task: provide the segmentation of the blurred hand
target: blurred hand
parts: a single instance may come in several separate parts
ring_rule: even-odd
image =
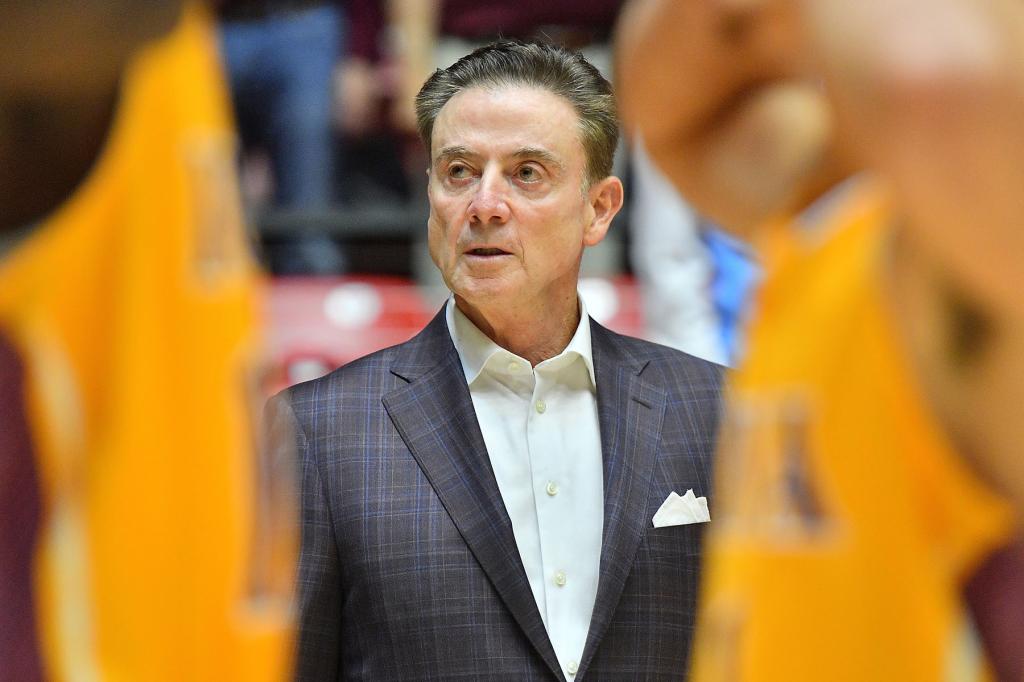
[[[377,125],[376,117],[383,95],[374,65],[364,59],[348,58],[339,63],[335,70],[334,81],[333,118],[338,128],[346,133],[356,135],[366,133]]]
[[[417,130],[417,123],[415,109],[415,98],[424,83],[431,74],[432,70],[429,64],[424,63],[420,60],[403,60],[397,65],[396,74],[396,91],[394,100],[391,107],[390,116],[392,125],[401,132],[415,134]]]
[[[392,124],[397,130],[408,133],[416,133],[415,97],[434,68],[435,52],[440,24],[441,0],[389,0],[392,45],[391,53],[394,60],[396,80],[395,96],[390,114]]]

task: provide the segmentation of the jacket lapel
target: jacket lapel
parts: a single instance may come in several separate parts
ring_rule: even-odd
[[[599,585],[589,631],[577,679],[584,673],[608,627],[620,598],[641,538],[651,521],[646,517],[651,481],[667,398],[665,391],[642,376],[648,360],[631,357],[619,347],[614,334],[592,321],[592,340],[604,471],[605,503]]]
[[[409,383],[384,396],[383,403],[390,417],[470,549],[514,618],[548,666],[561,679],[560,667],[542,621],[517,549],[510,520],[498,489],[459,359],[450,337],[443,309],[420,334],[401,349],[391,372]]]

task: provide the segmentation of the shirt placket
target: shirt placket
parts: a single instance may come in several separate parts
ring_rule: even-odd
[[[555,385],[557,373],[549,371],[536,372],[537,378],[533,394],[529,421],[532,482],[537,516],[545,587],[548,630],[555,651],[564,667],[568,664],[566,659],[576,655],[566,650],[570,639],[571,615],[575,589],[571,560],[573,552],[571,510],[566,508],[567,498],[563,490],[572,483],[565,478],[564,453],[555,451],[556,445],[563,441],[558,431],[563,425],[558,417],[558,400]]]

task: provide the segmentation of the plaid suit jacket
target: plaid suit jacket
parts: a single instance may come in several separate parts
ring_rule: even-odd
[[[532,594],[490,464],[458,355],[450,338],[443,311],[412,340],[357,360],[322,378],[293,387],[273,399],[268,407],[280,433],[294,432],[301,463],[301,552],[298,573],[299,628],[297,650],[297,680],[449,680],[460,679],[559,680],[564,679]],[[614,333],[591,321],[606,499],[599,586],[589,634],[576,680],[680,679],[685,675],[695,618],[703,524],[653,529],[651,518],[672,490],[711,496],[710,463],[719,417],[721,368],[677,351]]]

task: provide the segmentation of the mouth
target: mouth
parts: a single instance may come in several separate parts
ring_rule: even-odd
[[[467,251],[466,254],[468,255],[480,257],[493,257],[497,256],[510,255],[508,252],[498,248],[475,248]]]

